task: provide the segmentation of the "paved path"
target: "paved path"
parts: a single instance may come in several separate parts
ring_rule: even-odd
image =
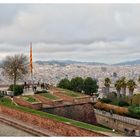
[[[17,129],[15,130],[21,130],[21,132],[27,131],[25,132],[28,132],[24,134],[30,133],[32,137],[33,135],[36,136],[58,136],[57,134],[49,131],[49,130],[41,128],[31,124],[26,123],[22,121],[16,119],[12,117],[5,115],[4,115],[0,113],[0,123],[2,123],[6,124],[5,126],[6,128],[6,125],[9,125],[9,129],[8,128],[8,126],[5,130],[7,133],[7,129],[9,130],[10,129],[10,125],[12,127],[16,127]],[[17,136],[22,136],[22,133],[17,133]],[[7,134],[2,131],[1,128],[0,130],[1,130],[3,135],[3,133],[5,134]],[[8,134],[11,136],[13,135]],[[1,124],[0,126],[1,127]]]
[[[21,137],[26,136],[33,136],[33,135],[26,132],[18,129],[12,126],[5,124],[1,122],[0,123],[0,137],[3,136],[23,136]]]

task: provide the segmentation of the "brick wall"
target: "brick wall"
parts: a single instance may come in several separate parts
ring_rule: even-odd
[[[67,124],[51,119],[47,118],[45,118],[35,115],[28,113],[13,109],[0,105],[0,113],[2,113],[6,115],[8,115],[15,118],[20,120],[26,123],[35,125],[36,126],[49,130],[56,133],[60,136],[105,136],[105,135],[95,132],[87,130]]]

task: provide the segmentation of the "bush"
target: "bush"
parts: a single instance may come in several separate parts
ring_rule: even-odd
[[[111,103],[112,102],[111,99],[105,98],[103,98],[99,100],[103,103]]]
[[[122,115],[126,115],[128,112],[128,108],[115,106],[115,105],[108,104],[100,102],[97,102],[94,106],[95,108],[109,112],[112,110],[112,112],[114,112],[116,114]]]
[[[132,106],[128,107],[128,113],[127,114],[128,116],[140,119],[140,107],[136,106]]]
[[[137,106],[139,106],[140,104],[140,94],[134,94],[132,98],[132,105]]]
[[[3,97],[3,93],[0,93],[0,98]]]
[[[85,94],[92,95],[94,94],[92,93],[97,93],[99,86],[98,88],[97,81],[91,78],[92,77],[87,77],[84,81],[84,89],[83,89],[85,92]]]
[[[21,85],[15,85],[14,88],[14,96],[17,96],[22,94],[23,92],[23,88],[25,88]],[[10,91],[13,91],[13,85],[10,85],[9,88]]]
[[[70,81],[66,78],[62,79],[58,84],[57,87],[66,89],[70,89],[71,85]]]
[[[40,91],[36,91],[35,94],[45,93],[49,93],[48,92],[47,90],[42,90]]]
[[[74,77],[76,78],[72,78],[70,82],[71,87],[69,88],[72,90],[77,92],[81,92],[83,89],[84,83],[84,79],[81,77]]]
[[[118,106],[122,106],[121,107],[125,106],[129,106],[129,104],[127,102],[123,101],[119,101],[118,104]]]

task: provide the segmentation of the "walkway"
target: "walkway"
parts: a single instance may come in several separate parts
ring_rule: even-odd
[[[10,130],[10,126],[12,127],[14,127],[22,132],[25,131],[23,132],[28,132],[24,134],[23,133],[19,133],[19,135],[17,132],[17,136],[21,136],[25,135],[26,137],[26,134],[28,135],[30,134],[32,136],[56,136],[58,135],[54,133],[49,131],[46,129],[45,129],[35,126],[34,125],[23,122],[12,117],[6,115],[0,114],[0,123],[2,123],[6,124],[5,127],[7,128],[4,134],[5,134],[8,128],[7,126],[8,124]],[[2,132],[0,133],[3,133],[3,131],[1,130]],[[11,136],[13,135],[8,134]]]
[[[4,123],[1,123],[0,121],[0,137],[3,136],[23,136],[21,137],[25,136],[29,136],[27,137],[31,136],[35,136],[33,135],[28,133],[22,130],[20,130],[12,126],[8,125]]]

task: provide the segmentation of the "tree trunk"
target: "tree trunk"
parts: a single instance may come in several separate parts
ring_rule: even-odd
[[[120,98],[120,90],[117,90],[117,98]]]
[[[15,94],[15,88],[17,77],[16,73],[15,72],[14,77],[13,90],[13,97]]]
[[[16,78],[17,78],[16,74],[14,74],[14,87],[16,84]]]
[[[129,96],[132,97],[133,95],[133,90],[129,90]]]
[[[109,94],[109,87],[106,87],[106,93]]]
[[[126,88],[122,88],[121,91],[122,91],[122,95],[125,96],[126,94]]]

